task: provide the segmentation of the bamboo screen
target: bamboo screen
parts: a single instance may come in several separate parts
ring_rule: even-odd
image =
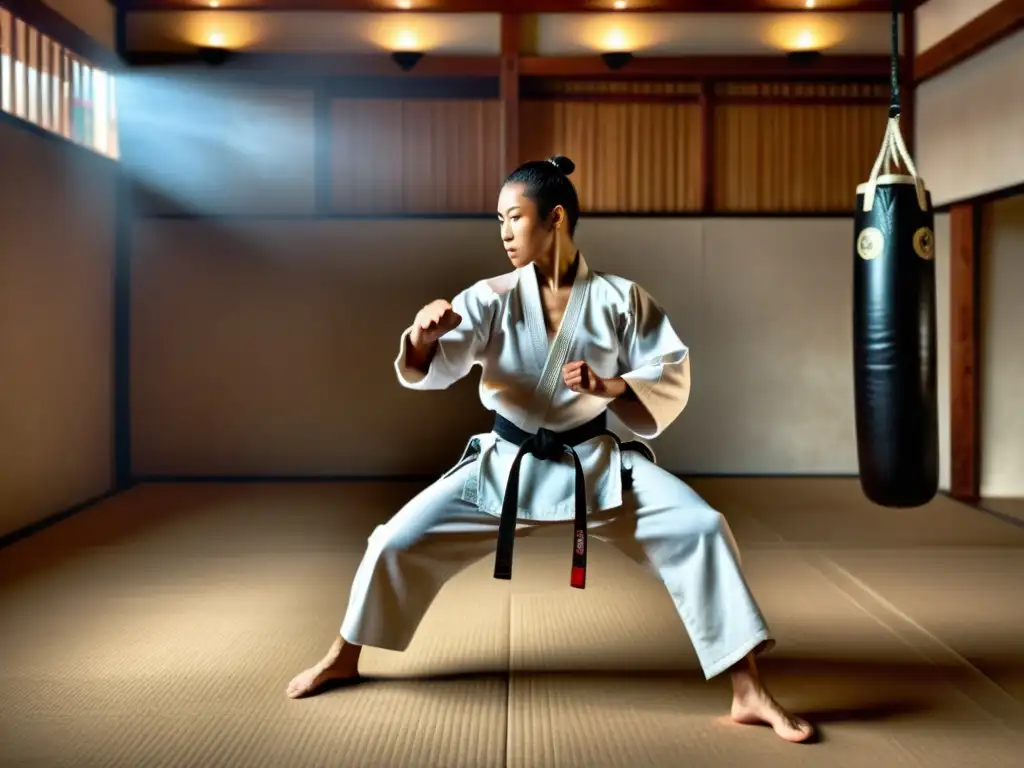
[[[585,212],[679,212],[700,210],[702,199],[702,111],[698,102],[699,86],[695,84],[661,83],[583,83],[570,83],[546,93],[543,99],[524,99],[520,107],[520,148],[522,160],[546,157],[555,154],[567,155],[578,164],[574,178]]]
[[[500,108],[497,100],[399,100],[339,99],[332,102],[331,129],[331,160],[332,208],[337,213],[367,214],[477,213],[493,211],[501,175],[500,146]]]
[[[772,85],[722,86],[715,96],[713,170],[714,209],[723,212],[752,212],[771,211],[800,213],[844,210],[851,207],[857,185],[866,180],[882,142],[887,118],[888,87],[845,85],[817,85],[799,86],[780,84]]]

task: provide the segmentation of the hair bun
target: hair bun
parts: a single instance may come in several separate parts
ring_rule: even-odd
[[[549,157],[549,161],[567,176],[572,174],[576,167],[573,161],[567,157],[560,155]]]

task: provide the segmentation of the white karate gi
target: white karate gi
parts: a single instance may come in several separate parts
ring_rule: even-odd
[[[395,366],[400,383],[410,389],[444,389],[468,374],[474,364],[482,367],[479,391],[482,404],[531,434],[543,426],[557,433],[578,427],[610,409],[625,426],[642,438],[654,438],[667,428],[687,404],[690,385],[689,355],[663,311],[643,288],[623,278],[590,271],[582,255],[560,329],[549,343],[536,269],[533,265],[471,286],[453,298],[452,307],[463,319],[458,327],[441,338],[427,374],[406,367],[405,348],[411,328],[403,333]],[[768,649],[775,643],[741,572],[737,547],[725,519],[679,479],[635,452],[620,452],[617,441],[606,435],[575,446],[587,483],[588,531],[652,569],[666,586],[690,636],[707,679],[726,670],[763,642]],[[490,433],[473,436],[462,458],[443,477],[419,494],[370,536],[366,553],[355,577],[340,634],[347,642],[400,651],[408,646],[424,614],[445,582],[464,568],[494,551],[507,478],[519,447]],[[568,453],[559,460],[543,461],[526,454],[521,463],[517,534],[528,532],[542,522],[573,520],[576,470]],[[568,390],[561,377],[564,364],[583,359],[599,377],[624,377],[637,398],[612,400]],[[622,491],[622,466],[632,467],[632,491]]]

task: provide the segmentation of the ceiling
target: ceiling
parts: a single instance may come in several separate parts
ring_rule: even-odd
[[[888,52],[890,44],[890,0],[552,0],[127,0],[127,43],[133,51],[180,51],[204,45],[266,53],[371,53],[386,50],[421,50],[453,56],[499,56],[502,49],[502,14],[519,14],[526,23],[516,26],[522,55],[575,56],[625,48],[642,56],[763,55],[813,48],[834,55],[880,55]],[[607,10],[624,2],[623,11]]]
[[[811,9],[835,12],[890,12],[893,0],[123,0],[123,7],[128,11],[157,10],[175,11],[206,9],[280,11],[397,11],[488,13],[525,13],[604,12],[620,10],[636,12],[709,13],[749,13],[789,11]],[[917,0],[901,0],[901,6],[912,7],[918,4]]]

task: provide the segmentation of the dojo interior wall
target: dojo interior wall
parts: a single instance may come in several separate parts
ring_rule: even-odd
[[[214,129],[161,116],[164,136],[134,145],[155,158],[148,168],[140,151],[126,167],[157,190],[132,232],[132,459],[138,475],[388,475],[433,473],[453,460],[470,430],[488,428],[471,380],[447,393],[413,393],[398,389],[391,368],[397,334],[422,302],[505,267],[494,222],[474,212],[492,203],[498,143],[458,134],[447,145],[454,155],[408,151],[389,166],[380,154],[337,154],[324,165],[314,94],[280,87],[272,97],[197,98],[197,106],[224,109]],[[579,240],[597,267],[634,276],[666,304],[694,355],[694,399],[678,425],[656,443],[663,464],[678,471],[705,473],[856,473],[849,346],[849,219],[808,216],[752,218],[757,208],[813,206],[805,196],[824,148],[806,144],[792,156],[792,173],[765,173],[764,156],[786,134],[785,107],[763,121],[748,153],[721,158],[715,204],[743,216],[700,218],[691,211],[700,204],[693,159],[697,148],[694,104],[682,98],[672,122],[662,125],[660,154],[672,162],[630,178],[593,174],[595,162],[619,159],[596,152],[567,126],[570,112],[588,111],[610,136],[621,130],[628,107],[584,98],[556,109],[525,96],[523,115],[547,126],[540,142],[524,136],[525,155],[564,151],[581,163],[576,180],[594,211],[647,205],[641,175],[662,190],[676,177],[675,204],[690,211],[676,218],[585,218]],[[0,169],[27,182],[0,194],[1,270],[0,364],[5,372],[0,474],[0,534],[101,494],[111,487],[111,273],[114,254],[114,164],[0,121]],[[1021,183],[1021,115],[1020,34],[920,86],[916,156],[938,204]],[[1024,365],[1019,343],[1023,206],[1020,197],[985,205],[982,277],[982,494],[1023,495],[1024,411],[1017,403]],[[949,218],[936,216],[939,305],[940,432],[943,488],[949,486]],[[396,108],[392,99],[335,103],[335,141],[370,130]],[[424,101],[404,106],[409,126],[458,108],[486,132],[497,130],[495,105]],[[114,37],[109,3],[49,1],[51,5],[108,46]],[[847,207],[846,190],[864,177],[860,151],[877,149],[871,131],[833,181],[834,206]],[[933,0],[918,9],[918,40],[941,37],[966,21],[956,13],[929,26],[925,14],[950,2]],[[749,132],[751,108],[738,102],[719,112],[719,131]],[[176,76],[148,82],[150,99],[183,98]],[[441,205],[451,210],[445,218],[403,218],[400,211]],[[350,182],[323,186],[323,169]],[[385,132],[380,147],[396,146]]]
[[[342,208],[366,216],[435,209],[440,201],[450,212],[471,211],[490,197],[490,181],[499,166],[494,142],[480,142],[471,135],[456,136],[446,145],[432,144],[433,152],[394,153],[390,163],[383,163],[380,153],[335,154],[331,174],[349,179],[349,184],[330,184],[326,201],[319,189],[315,109],[311,94],[289,93],[276,108],[264,99],[229,98],[234,111],[234,141],[226,142],[200,136],[207,158],[227,151],[233,158],[231,168],[179,178],[176,201],[164,201],[161,214],[180,218],[142,221],[136,229],[135,240],[150,249],[164,227],[199,239],[196,252],[212,247],[207,241],[226,238],[237,245],[241,263],[251,240],[245,233],[276,231],[297,252],[311,252],[322,270],[352,251],[373,252],[372,263],[399,271],[420,287],[433,285],[420,273],[435,237],[448,238],[474,254],[458,255],[452,245],[440,257],[457,263],[447,270],[449,293],[477,275],[476,254],[491,248],[497,237],[476,219],[357,221],[353,220],[285,221],[281,217],[333,216]],[[380,355],[385,371],[369,392],[395,392],[396,401],[410,404],[389,409],[384,421],[364,428],[363,416],[318,421],[315,407],[302,410],[314,425],[309,443],[297,454],[282,431],[279,453],[274,456],[251,456],[268,450],[249,441],[251,427],[231,427],[241,421],[230,408],[221,417],[227,426],[206,449],[222,457],[207,466],[199,456],[190,456],[188,430],[183,431],[181,450],[162,446],[153,431],[164,427],[152,414],[159,411],[158,385],[134,384],[135,438],[133,450],[138,470],[147,473],[202,473],[431,472],[444,465],[451,450],[457,450],[466,429],[486,426],[469,386],[463,396],[448,392],[422,409],[433,414],[444,411],[443,423],[430,428],[446,449],[400,447],[408,420],[432,418],[421,413],[420,400],[402,400],[410,394],[394,391],[389,366],[393,351]],[[1016,33],[917,88],[915,156],[938,205],[1019,185],[1024,179],[1019,137],[1024,134],[1024,82],[1013,74],[1021,70],[1024,33]],[[1024,450],[1014,397],[1020,382],[1015,296],[1020,282],[1014,271],[1019,252],[1019,206],[1003,201],[986,205],[983,248],[982,455],[982,495],[1021,495],[1024,483],[1013,470]],[[762,411],[742,430],[725,424],[691,431],[701,438],[692,440],[690,423],[702,413],[716,413],[715,405],[699,411],[700,392],[679,426],[658,442],[663,458],[681,471],[818,471],[855,472],[852,441],[829,438],[831,428],[853,435],[851,395],[834,388],[819,413],[830,413],[839,401],[848,403],[842,426],[824,416],[825,430],[811,418],[775,422]],[[794,241],[828,222],[820,219],[697,219],[689,216],[675,220],[592,220],[580,232],[584,245],[588,229],[596,234],[589,252],[612,246],[607,227],[629,242],[661,227],[679,227],[667,235],[677,243],[650,257],[650,263],[672,265],[666,284],[685,279],[688,270],[724,269],[729,260],[710,250],[720,226],[760,254]],[[644,186],[632,180],[606,175],[589,177],[588,161],[617,159],[574,151],[579,138],[566,128],[570,110],[605,110],[594,122],[614,134],[622,125],[611,114],[624,105],[581,103],[566,105],[562,114],[525,99],[522,112],[546,127],[541,140],[530,144],[529,133],[523,138],[527,156],[562,150],[582,162],[576,180],[593,210],[623,209],[613,188],[629,188],[633,205],[643,207]],[[785,131],[784,122],[776,118],[759,127],[763,143],[750,142],[750,155],[730,157],[716,172],[725,182],[716,187],[716,207],[738,211],[770,207],[775,201],[799,208],[799,202],[780,198],[808,185],[800,169],[820,162],[807,147],[793,158],[793,173],[767,183],[762,155],[771,142],[767,126]],[[454,102],[397,106],[394,102],[363,100],[332,105],[335,143],[354,133],[371,131],[388,112],[405,111],[407,125],[428,125],[457,105],[491,132],[497,132],[497,106]],[[940,298],[940,423],[943,488],[949,485],[948,256],[948,217],[940,213],[936,220]],[[670,129],[677,141],[659,148],[680,184],[675,193],[679,207],[695,207],[699,195],[693,171],[695,107],[681,104]],[[915,10],[918,54],[995,5],[995,0],[969,4],[946,0],[930,0]],[[829,236],[837,251],[826,263],[835,266],[836,289],[829,303],[838,318],[848,294],[840,282],[846,267],[845,220],[837,219]],[[803,316],[803,301],[779,271],[771,273],[771,291],[781,316]],[[392,329],[407,322],[409,298],[391,307],[381,299],[371,329],[386,338],[378,317],[395,316],[382,327]],[[337,447],[368,430],[386,437],[385,448],[358,448],[355,461]],[[253,407],[275,410],[287,426],[287,387],[273,396],[250,395]],[[231,215],[230,221],[188,221],[174,207],[186,198],[192,210]],[[757,294],[745,306],[766,308],[758,329],[771,340],[776,319],[766,298]],[[726,367],[719,376],[707,376],[720,410],[732,417],[722,380]],[[855,150],[850,168],[834,189],[846,189],[864,176]],[[619,254],[600,266],[637,275],[633,257]],[[796,446],[805,445],[811,459],[778,448],[779,433],[789,431]],[[785,226],[795,229],[776,246],[765,241],[763,228]],[[811,402],[813,386],[790,382],[792,402]],[[155,353],[136,349],[141,342],[133,342],[133,366],[147,381],[145,359]],[[846,372],[845,360],[831,355],[826,380]],[[211,425],[211,404],[194,406],[195,421]],[[663,186],[670,173],[648,166],[642,175]],[[713,328],[727,335],[731,317],[714,316]],[[748,126],[739,115],[745,107],[735,106],[732,124],[738,132]],[[394,146],[395,132],[379,131],[379,146]],[[694,330],[712,322],[691,307]],[[733,278],[751,271],[736,255]],[[830,330],[839,349],[848,343],[844,331]],[[315,352],[301,365],[322,366],[325,361]],[[286,378],[301,389],[302,377],[290,373]],[[295,287],[295,303],[304,304],[302,287]],[[146,272],[136,265],[135,280],[144,281]],[[448,174],[445,183],[428,183],[439,174]],[[375,284],[369,266],[361,279]],[[182,286],[179,299],[186,302],[191,294]],[[365,297],[342,304],[358,308]],[[255,301],[249,310],[259,316],[261,304]],[[452,162],[453,157],[469,158],[462,166]],[[343,286],[360,284],[348,275]],[[321,276],[315,272],[307,277],[312,284]],[[721,111],[719,129],[729,119]],[[754,393],[771,401],[768,391]],[[764,460],[748,454],[764,451]],[[717,290],[717,285],[704,284],[706,290]],[[760,440],[758,429],[771,436]],[[695,337],[680,329],[689,342]],[[435,150],[447,146],[449,155]]]
[[[419,474],[436,472],[454,458],[469,432],[490,423],[476,400],[476,375],[446,393],[415,393],[398,388],[391,368],[397,337],[417,307],[434,296],[449,296],[471,281],[505,268],[495,225],[488,220],[274,220],[242,218],[227,220],[151,220],[138,223],[134,239],[132,333],[133,462],[137,473],[155,475]],[[699,473],[856,473],[851,377],[849,371],[849,222],[843,219],[727,218],[625,219],[585,218],[579,229],[580,244],[598,268],[630,274],[663,301],[694,356],[694,395],[681,420],[655,443],[661,460],[676,471]],[[989,496],[1022,494],[1018,469],[1024,460],[1024,411],[1018,403],[1024,375],[1019,298],[1024,285],[1024,196],[985,205],[982,257],[982,494]],[[949,488],[949,214],[936,215],[941,486]]]
[[[432,474],[454,460],[471,430],[488,428],[490,422],[476,399],[475,376],[445,393],[408,392],[398,387],[392,367],[399,335],[419,307],[436,297],[449,297],[473,281],[508,269],[495,222],[483,220],[274,221],[237,219],[230,222],[154,220],[136,226],[133,250],[132,357],[133,466],[141,475]],[[685,416],[655,444],[662,462],[676,471],[707,473],[855,473],[850,350],[850,222],[842,219],[594,219],[582,220],[577,239],[596,268],[631,275],[663,302],[693,354],[694,391]]]
[[[0,115],[0,222],[0,398],[0,536],[59,511],[106,493],[112,486],[112,305],[115,214],[115,164],[102,156],[15,123],[11,117]]]
[[[917,136],[916,160],[932,192],[935,205],[941,205],[982,196],[1024,183],[1024,78],[1024,34],[1023,30],[1003,39],[982,52],[920,84],[915,92]]]
[[[986,195],[1003,194],[1024,184],[1024,82],[1024,30],[1011,35],[919,85],[916,91],[916,161],[932,192],[935,204],[941,206]],[[980,365],[980,492],[983,497],[1024,496],[1024,413],[1019,394],[1024,386],[1024,348],[1021,344],[1024,310],[1019,298],[1024,292],[1024,197],[1018,194],[981,205],[982,235],[980,246],[980,310],[981,342]],[[996,4],[995,0],[966,3],[955,0],[929,0],[915,10],[918,54],[966,25]],[[948,255],[948,221],[936,231],[940,259]],[[943,414],[948,430],[948,406]],[[942,391],[948,402],[948,386]]]
[[[132,239],[131,373],[132,464],[139,476],[432,475],[454,461],[471,431],[490,427],[475,393],[476,374],[447,393],[414,393],[399,388],[392,367],[398,336],[420,306],[508,268],[492,211],[501,171],[497,150],[498,105],[487,98],[464,100],[336,98],[330,105],[330,153],[320,145],[314,94],[297,89],[212,82],[207,70],[201,90],[188,90],[174,77],[139,80],[135,98],[176,107],[166,119],[123,128],[125,164],[144,190]],[[856,186],[867,174],[884,130],[885,106],[854,86],[832,87],[830,99],[853,95],[849,106],[753,105],[750,85],[725,92],[716,116],[715,206],[732,214],[701,218],[699,111],[694,101],[679,97],[673,107],[589,98],[523,99],[522,155],[531,158],[564,151],[579,163],[577,182],[587,210],[648,214],[665,200],[680,216],[588,216],[579,227],[579,242],[596,268],[628,275],[644,285],[666,306],[693,354],[694,393],[683,419],[655,443],[662,463],[677,472],[716,474],[856,473],[850,340],[851,217],[819,215],[824,211],[848,210]],[[216,109],[216,119],[190,120],[198,109]],[[798,212],[787,216],[756,214],[782,208]],[[628,145],[641,157],[629,164]]]
[[[1024,403],[1021,396],[1024,386],[1024,294],[1024,194],[986,204],[982,212],[983,230],[980,271],[981,343],[981,427],[980,486],[983,497],[1024,497]]]

